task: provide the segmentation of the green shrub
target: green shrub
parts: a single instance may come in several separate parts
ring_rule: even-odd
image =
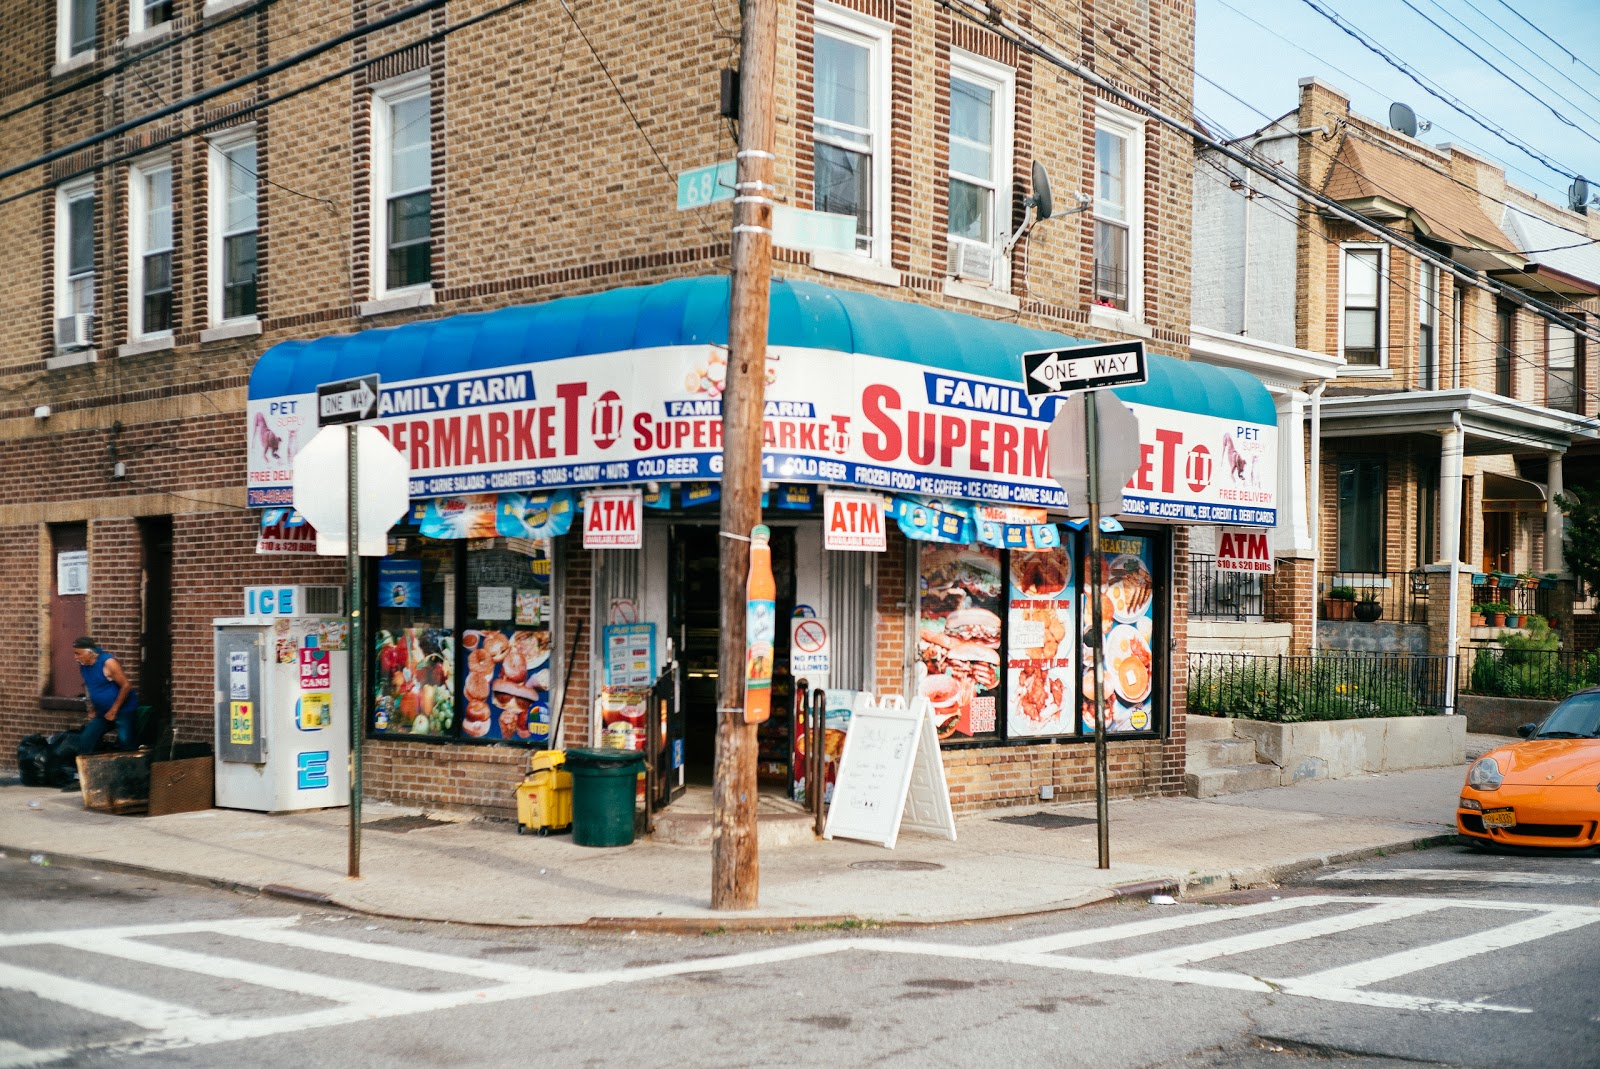
[[[1187,708],[1198,714],[1278,722],[1301,722],[1379,717],[1427,715],[1433,711],[1424,701],[1415,663],[1398,659],[1372,663],[1335,656],[1324,656],[1314,661],[1298,658],[1281,662],[1271,658],[1245,659],[1219,664],[1200,662],[1191,670]]]
[[[1330,589],[1326,596],[1331,599],[1335,600],[1352,601],[1356,600],[1356,592],[1354,588],[1349,586],[1335,586]]]

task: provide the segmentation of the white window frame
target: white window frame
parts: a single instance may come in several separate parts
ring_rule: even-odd
[[[153,173],[163,170],[168,172],[169,200],[175,200],[176,191],[171,157],[162,155],[136,161],[129,169],[128,202],[129,235],[128,248],[128,335],[134,341],[172,336],[172,326],[154,331],[148,330],[144,321],[145,274],[144,261],[146,255],[164,250],[148,248],[146,180]],[[176,252],[177,237],[174,226],[171,243],[164,251],[170,255]],[[177,289],[176,277],[171,282],[174,295]]]
[[[1583,384],[1578,374],[1583,361],[1579,359],[1579,353],[1583,346],[1579,332],[1560,323],[1545,319],[1545,354],[1544,407],[1559,411],[1572,412],[1579,415],[1584,414]],[[1572,381],[1572,407],[1563,408],[1552,403],[1549,387],[1554,349],[1552,343],[1552,334],[1559,331],[1570,337],[1572,365],[1566,371]]]
[[[1418,260],[1418,332],[1417,366],[1419,386],[1427,391],[1440,389],[1441,373],[1439,334],[1439,307],[1440,273],[1436,264],[1426,260]],[[1431,380],[1424,380],[1421,341],[1424,319],[1431,330],[1431,340],[1433,363],[1433,375]],[[1341,306],[1341,324],[1343,319]]]
[[[815,4],[815,35],[832,37],[867,48],[869,56],[869,80],[871,87],[872,148],[869,154],[872,170],[871,204],[873,232],[868,248],[855,250],[855,255],[888,267],[891,246],[890,223],[890,182],[889,178],[891,126],[890,109],[890,59],[892,52],[892,27],[879,21],[820,1]],[[818,140],[813,112],[813,140]],[[816,175],[813,155],[813,184]]]
[[[230,318],[225,317],[224,270],[224,242],[231,235],[225,230],[228,162],[225,153],[257,140],[256,126],[250,125],[229,130],[226,134],[211,139],[208,143],[208,199],[207,270],[207,322],[213,326],[228,323],[244,324],[257,320],[256,313]],[[257,298],[258,308],[260,301],[259,265],[259,219],[261,206],[258,181],[256,202],[258,243],[257,249],[258,265]],[[258,168],[260,147],[257,143]]]
[[[389,287],[387,277],[388,230],[387,203],[394,192],[391,188],[392,109],[395,105],[420,96],[431,98],[431,81],[429,72],[425,70],[391,80],[373,88],[370,114],[371,176],[369,199],[370,213],[369,275],[374,299],[432,293],[432,280],[401,287]],[[430,113],[430,152],[433,133]],[[434,187],[430,164],[430,190]]]
[[[1136,321],[1143,321],[1143,255],[1145,219],[1145,124],[1141,117],[1130,111],[1102,101],[1095,101],[1095,139],[1101,129],[1123,138],[1126,170],[1124,185],[1127,199],[1125,224],[1128,231],[1128,308],[1124,310],[1095,305],[1093,310],[1117,317],[1128,317]],[[1098,210],[1098,148],[1091,155],[1091,184],[1096,203],[1092,214],[1094,228],[1102,221],[1121,225],[1121,220],[1102,220]],[[1091,251],[1094,247],[1095,236],[1091,230]],[[1091,278],[1091,305],[1093,287]]]
[[[148,22],[146,16],[146,0],[128,0],[129,6],[129,42],[138,35],[167,26],[173,21],[172,17],[157,23]]]
[[[96,16],[96,43],[85,49],[74,52],[72,45],[72,12],[74,0],[56,0],[56,60],[58,65],[70,65],[74,66],[92,61],[96,54],[100,30],[98,23],[98,10]]]
[[[991,231],[991,244],[994,251],[994,272],[987,284],[993,288],[1008,292],[1010,287],[1010,263],[1002,253],[1010,231],[1014,133],[1015,72],[1012,68],[953,47],[950,54],[950,77],[981,85],[994,93],[994,124],[991,163],[994,177],[989,185],[993,192]],[[958,174],[952,169],[950,177],[980,185],[984,184],[965,174]],[[947,243],[952,247],[962,239],[948,233],[948,210],[947,206]]]
[[[54,337],[54,320],[77,312],[69,307],[70,296],[69,277],[70,242],[70,203],[86,196],[92,201],[97,197],[93,176],[64,184],[56,189],[54,269],[55,275],[55,303],[51,337]],[[98,249],[96,249],[95,264],[90,276],[95,288],[92,313],[98,317],[100,301],[100,281],[98,269]],[[97,214],[99,206],[95,205]]]
[[[1389,348],[1387,344],[1388,308],[1388,287],[1390,276],[1389,247],[1382,243],[1347,242],[1339,244],[1337,330],[1337,351],[1341,358],[1345,354],[1346,264],[1346,256],[1350,251],[1373,250],[1378,253],[1377,312],[1375,331],[1375,344],[1378,358],[1375,364],[1347,364],[1338,371],[1339,376],[1388,374]]]

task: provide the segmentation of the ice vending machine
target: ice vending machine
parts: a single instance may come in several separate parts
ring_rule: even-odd
[[[218,807],[274,812],[346,806],[349,801],[350,730],[347,632],[343,616],[272,617],[250,616],[214,620],[216,725],[215,799]]]

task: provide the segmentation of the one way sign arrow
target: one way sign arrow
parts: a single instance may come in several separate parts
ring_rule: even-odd
[[[1134,341],[1084,345],[1061,349],[1036,351],[1023,354],[1024,384],[1028,395],[1043,395],[1139,384],[1147,382],[1147,366],[1143,341]]]
[[[352,423],[373,418],[377,413],[380,379],[379,375],[375,373],[356,378],[321,384],[317,387],[318,407],[318,426],[325,426]]]

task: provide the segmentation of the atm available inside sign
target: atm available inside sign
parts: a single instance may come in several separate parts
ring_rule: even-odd
[[[1218,535],[1218,546],[1215,568],[1219,571],[1245,572],[1263,574],[1270,574],[1273,570],[1273,559],[1270,548],[1268,532],[1260,530],[1245,528],[1220,528]]]

